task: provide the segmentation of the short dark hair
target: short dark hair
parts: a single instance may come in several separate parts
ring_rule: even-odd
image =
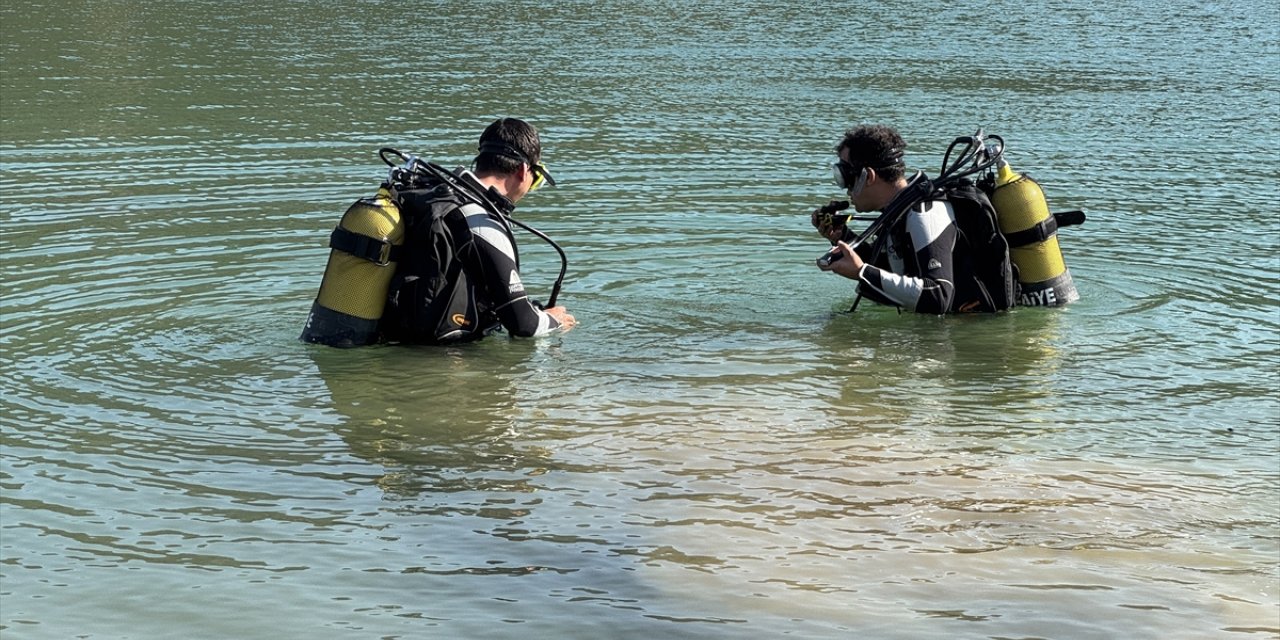
[[[475,159],[475,168],[477,172],[485,173],[508,174],[515,172],[524,163],[535,164],[541,160],[541,148],[539,135],[534,127],[525,121],[515,118],[500,118],[489,125],[479,138],[478,153]]]
[[[837,155],[843,149],[847,148],[850,161],[857,167],[868,167],[876,171],[878,175],[889,181],[894,181],[905,176],[904,153],[908,145],[894,128],[884,125],[860,125],[846,131],[843,138],[835,148]]]

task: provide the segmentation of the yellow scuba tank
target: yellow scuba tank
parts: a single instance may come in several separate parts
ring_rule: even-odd
[[[387,185],[383,185],[373,197],[362,198],[350,206],[331,235],[330,242],[331,251],[320,288],[300,337],[301,341],[339,347],[350,347],[370,344],[378,340],[378,323],[383,314],[388,287],[395,272],[398,250],[404,239],[404,228],[399,209],[392,199]]]
[[[1022,306],[1059,306],[1078,300],[1079,296],[1070,273],[1065,265],[1056,234],[1057,222],[1050,212],[1042,188],[1028,176],[1016,173],[1007,162],[1001,160],[997,171],[994,190],[990,199],[996,211],[1000,230],[1009,242],[1011,261],[1016,265],[1021,289],[1018,304]]]

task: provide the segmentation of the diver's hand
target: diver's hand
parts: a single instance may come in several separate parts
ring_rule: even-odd
[[[576,325],[576,319],[572,315],[568,313],[566,308],[562,306],[556,306],[545,309],[544,311],[553,317],[563,329],[569,329]]]
[[[846,226],[843,222],[835,223],[835,217],[831,215],[834,206],[841,203],[839,201],[833,201],[827,205],[815,209],[811,214],[811,225],[825,238],[834,243],[844,237],[846,230]]]
[[[826,266],[819,265],[820,270],[833,272],[850,279],[857,279],[865,263],[861,257],[844,241],[837,241],[833,250],[839,254]]]

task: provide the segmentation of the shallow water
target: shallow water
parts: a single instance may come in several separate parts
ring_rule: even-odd
[[[392,10],[380,4],[327,0],[307,3],[10,3],[1,8],[3,137],[0,149],[0,343],[4,350],[0,544],[0,630],[5,638],[511,638],[1117,638],[1280,638],[1280,279],[1277,275],[1277,8],[1243,3],[988,3],[982,12],[907,2],[894,17],[793,3],[493,3]],[[494,339],[457,349],[378,347],[339,352],[295,341],[324,269],[328,232],[349,203],[377,186],[377,148],[389,144],[452,165],[468,163],[478,131],[498,115],[521,115],[538,126],[559,185],[522,201],[519,216],[561,242],[571,258],[563,299],[582,326],[547,340]],[[1009,160],[1044,183],[1053,209],[1084,208],[1090,221],[1060,234],[1082,301],[1062,310],[1023,309],[996,317],[922,318],[864,305],[851,315],[852,284],[811,267],[823,248],[805,213],[838,194],[823,168],[843,128],[864,121],[895,123],[910,141],[909,162],[934,173],[951,138],[984,127],[1009,141]],[[552,250],[522,235],[526,281],[545,291],[559,268]]]

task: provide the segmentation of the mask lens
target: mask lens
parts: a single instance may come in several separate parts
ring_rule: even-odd
[[[836,185],[841,188],[846,190],[856,183],[859,172],[855,170],[853,166],[842,159],[832,164],[833,177]]]
[[[536,190],[545,184],[555,185],[555,182],[544,164],[539,162],[530,166],[534,177],[529,191]]]

